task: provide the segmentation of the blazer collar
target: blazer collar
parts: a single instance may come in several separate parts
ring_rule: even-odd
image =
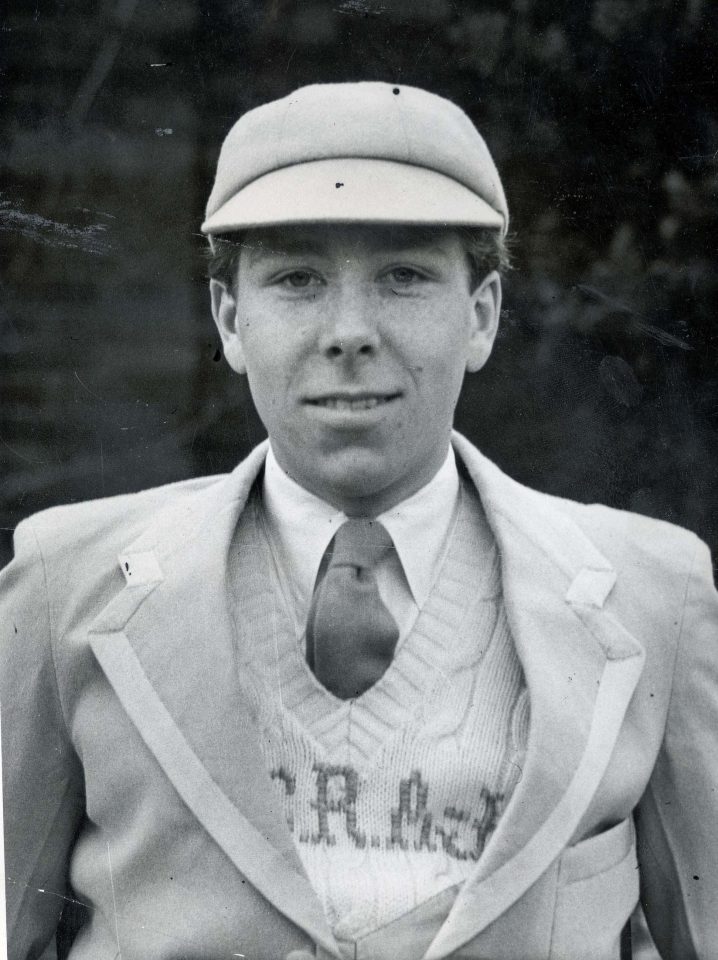
[[[280,809],[274,800],[256,739],[246,734],[252,726],[235,673],[235,631],[227,605],[226,564],[232,533],[266,455],[265,442],[229,476],[179,498],[120,557],[128,586],[111,601],[92,626],[92,648],[127,712],[188,805],[245,876],[280,910],[334,957],[339,953],[317,898],[303,872]],[[572,839],[607,766],[625,711],[643,666],[643,648],[603,607],[617,577],[610,564],[559,505],[509,478],[457,433],[451,440],[478,491],[501,553],[504,603],[530,694],[531,722],[525,770],[496,831],[425,957],[439,960],[477,936],[525,893]]]

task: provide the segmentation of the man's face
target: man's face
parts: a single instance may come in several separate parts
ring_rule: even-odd
[[[349,514],[375,516],[415,492],[432,478],[446,456],[454,411],[465,371],[479,370],[491,352],[500,309],[500,280],[492,273],[474,291],[470,290],[468,263],[459,236],[450,230],[431,232],[400,226],[310,224],[247,231],[239,262],[235,295],[212,280],[212,307],[229,362],[236,371],[247,374],[255,406],[267,430],[279,464],[299,484]]]

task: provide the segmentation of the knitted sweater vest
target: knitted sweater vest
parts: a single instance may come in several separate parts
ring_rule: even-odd
[[[260,500],[255,496],[241,516],[230,557],[230,584],[238,626],[245,640],[240,645],[240,671],[258,728],[268,773],[281,801],[301,860],[340,945],[352,956],[350,944],[443,892],[459,886],[473,870],[519,778],[528,732],[528,696],[501,599],[500,557],[476,493],[464,484],[447,552],[425,605],[383,678],[356,701],[339,701],[321,686],[304,661],[304,635],[297,636],[284,585],[264,528]]]

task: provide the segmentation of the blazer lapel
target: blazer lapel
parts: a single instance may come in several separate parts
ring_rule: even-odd
[[[531,720],[525,767],[510,802],[473,875],[464,885],[448,918],[428,950],[425,960],[439,960],[476,937],[525,893],[571,841],[606,770],[630,700],[641,673],[645,655],[642,646],[603,607],[617,577],[610,564],[564,511],[552,506],[550,499],[509,479],[460,436],[454,435],[454,446],[475,484],[501,552],[503,590],[507,616],[529,689]],[[506,957],[522,955],[514,935],[506,946]],[[495,960],[505,955],[492,949]]]
[[[273,795],[251,718],[242,697],[236,669],[238,638],[229,612],[225,580],[227,556],[233,531],[267,451],[264,443],[230,475],[161,512],[153,526],[119,557],[128,584],[93,622],[91,644],[96,657],[137,730],[188,807],[245,877],[278,909],[332,955],[339,955],[321,906],[302,869],[281,810]]]

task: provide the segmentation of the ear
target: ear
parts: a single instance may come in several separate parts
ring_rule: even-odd
[[[470,372],[475,372],[481,369],[489,359],[497,333],[501,309],[502,297],[501,279],[497,271],[491,271],[471,294],[472,308],[470,338],[466,369]]]
[[[246,374],[246,366],[242,344],[240,338],[236,299],[223,283],[215,279],[210,279],[210,293],[212,314],[223,344],[224,355],[231,367],[238,373]]]

